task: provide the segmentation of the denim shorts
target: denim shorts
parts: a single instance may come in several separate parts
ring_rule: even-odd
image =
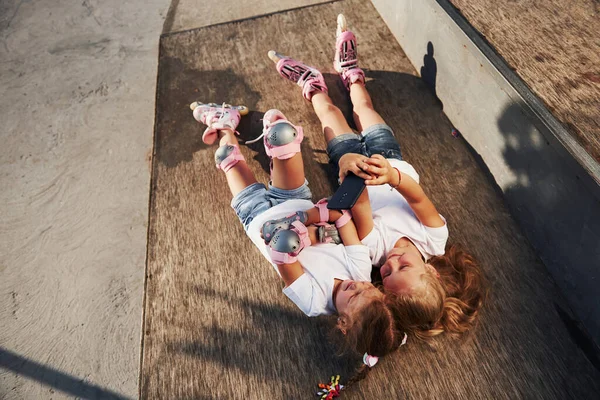
[[[281,189],[274,187],[270,184],[268,190],[263,183],[254,183],[245,188],[232,199],[231,205],[246,230],[255,217],[272,207],[288,200],[297,199],[312,201],[312,194],[308,185],[308,181],[305,180],[304,184],[298,188],[290,190]]]
[[[369,157],[374,154],[380,154],[387,158],[395,158],[402,161],[401,151],[400,146],[395,137],[391,128],[385,124],[377,124],[369,127],[360,134],[348,133],[337,136],[330,141],[327,146],[327,153],[336,177],[339,173],[339,160],[344,154],[351,153],[361,154]]]

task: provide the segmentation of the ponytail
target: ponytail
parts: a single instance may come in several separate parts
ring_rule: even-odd
[[[440,279],[446,291],[446,297],[444,301],[442,314],[434,329],[449,333],[453,336],[458,336],[471,330],[476,326],[478,313],[482,306],[487,294],[484,288],[483,278],[479,267],[473,256],[456,244],[448,248],[445,255],[433,258],[430,262],[440,275]]]
[[[386,296],[381,299],[375,300],[361,310],[360,314],[352,321],[348,315],[341,315],[338,319],[338,333],[340,320],[345,321],[346,333],[342,337],[342,349],[357,354],[363,354],[362,363],[351,378],[343,385],[337,385],[333,376],[329,385],[319,384],[320,389],[328,388],[339,391],[352,386],[356,383],[365,378],[381,357],[391,353],[406,343],[406,334],[397,330],[394,315],[391,311],[389,298]],[[327,392],[321,392],[326,394],[323,398],[327,398]]]

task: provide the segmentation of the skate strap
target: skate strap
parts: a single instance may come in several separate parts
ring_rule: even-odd
[[[328,90],[322,75],[319,71],[290,58],[285,57],[279,60],[276,65],[276,69],[283,77],[292,81],[302,88],[303,97],[310,101],[314,92],[317,91],[328,92]]]
[[[316,203],[315,206],[319,211],[319,223],[325,223],[329,221],[329,209],[327,208],[328,200],[327,198],[323,198]]]
[[[227,172],[240,161],[244,161],[245,160],[239,149],[239,146],[235,145],[231,145],[235,148],[231,153],[216,166],[217,168]]]
[[[352,218],[352,213],[348,210],[341,210],[342,214],[340,218],[335,221],[335,225],[338,229],[342,227],[348,223]]]
[[[297,261],[297,256],[290,255],[292,254],[290,253],[286,253],[280,252],[275,250],[270,247],[267,247],[267,250],[271,259],[273,263],[278,265],[283,264],[289,264],[293,263]]]
[[[302,222],[298,221],[295,221],[291,224],[292,226],[291,230],[295,231],[299,235],[301,242],[301,246],[295,253],[291,253],[296,256],[303,248],[308,247],[311,245],[311,241],[308,234],[308,230],[307,228]]]
[[[349,61],[356,62],[357,59],[356,44],[357,43],[356,38],[352,31],[345,31],[338,36],[336,40],[336,49],[339,55],[339,61],[344,60]]]
[[[284,77],[294,82],[302,87],[306,78],[310,75],[311,71],[309,67],[302,64],[290,58],[286,57],[281,59],[277,62],[276,67],[277,71]]]
[[[211,145],[217,140],[218,136],[218,131],[224,129],[232,129],[228,126],[221,126],[217,124],[213,124],[213,125],[205,129],[204,134],[203,132],[202,138],[203,142],[209,145]],[[237,130],[233,130],[236,135],[240,135],[240,134]]]
[[[348,89],[351,84],[358,82],[364,83],[365,81],[364,71],[357,67],[348,69],[344,69],[341,74],[342,78]]]

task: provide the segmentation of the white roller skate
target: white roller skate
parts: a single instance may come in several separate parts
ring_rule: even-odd
[[[193,115],[196,120],[205,124],[209,127],[204,131],[202,138],[203,142],[210,145],[214,143],[218,136],[218,131],[222,129],[230,129],[239,134],[236,130],[242,116],[248,114],[248,108],[244,106],[233,106],[225,103],[221,105],[214,103],[205,104],[200,102],[194,102],[189,106],[193,111]]]

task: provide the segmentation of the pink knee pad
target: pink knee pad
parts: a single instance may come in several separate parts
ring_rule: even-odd
[[[289,230],[281,229],[277,231],[268,245],[267,249],[274,264],[289,264],[297,261],[297,257],[301,250],[311,245],[311,243],[306,226],[299,221],[295,221]]]
[[[217,168],[227,172],[240,161],[245,160],[239,149],[237,145],[228,144],[219,147],[215,153],[215,160]]]
[[[271,158],[277,158],[283,160],[293,157],[296,153],[300,152],[300,145],[303,139],[303,131],[302,127],[293,125],[279,110],[272,109],[266,112],[263,118],[263,130],[265,150],[267,155]]]

